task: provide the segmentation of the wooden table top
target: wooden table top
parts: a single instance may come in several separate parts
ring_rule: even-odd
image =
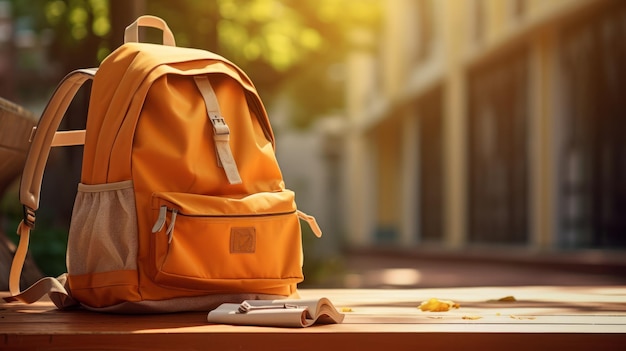
[[[299,329],[219,325],[207,324],[205,312],[158,315],[125,316],[94,313],[81,310],[56,311],[50,301],[42,301],[32,305],[4,304],[0,305],[0,349],[19,350],[42,349],[107,349],[183,350],[188,349],[241,350],[371,350],[377,349],[400,350],[434,349],[447,350],[554,350],[626,350],[626,286],[585,287],[527,286],[523,287],[493,287],[391,290],[335,289],[320,289],[300,290],[303,298],[328,297],[338,309],[349,308],[343,323],[335,325],[322,325]],[[418,307],[421,302],[431,298],[451,300],[460,304],[460,308],[444,312],[423,312]],[[496,301],[507,296],[513,296],[515,301]]]

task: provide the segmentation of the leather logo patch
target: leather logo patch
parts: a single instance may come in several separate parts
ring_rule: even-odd
[[[235,227],[231,228],[230,243],[230,253],[254,253],[256,249],[256,232],[254,227]]]

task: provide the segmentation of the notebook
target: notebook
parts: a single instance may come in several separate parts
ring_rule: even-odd
[[[209,313],[207,319],[209,323],[238,325],[261,326],[288,327],[307,327],[316,324],[329,324],[342,323],[344,317],[326,297],[312,300],[248,300],[244,301],[240,304],[234,303],[225,303]]]

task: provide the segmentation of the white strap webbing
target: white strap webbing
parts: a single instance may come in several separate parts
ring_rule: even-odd
[[[212,124],[214,132],[214,138],[219,166],[223,168],[230,184],[241,184],[242,182],[237,166],[231,151],[229,142],[230,138],[230,130],[221,114],[217,97],[211,85],[207,76],[195,76],[194,80],[204,100],[208,116]]]

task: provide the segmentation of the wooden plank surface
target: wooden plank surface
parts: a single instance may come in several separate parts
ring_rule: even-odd
[[[211,325],[206,322],[206,312],[186,313],[150,316],[124,316],[93,313],[81,310],[69,311],[56,311],[48,300],[29,306],[18,304],[3,304],[0,308],[0,349],[22,350],[33,349],[131,349],[171,350],[175,349],[256,350],[347,350],[401,349],[486,350],[494,349],[519,350],[561,349],[565,350],[622,349],[626,342],[626,287],[501,287],[389,290],[361,290],[347,289],[325,290],[301,290],[302,298],[329,297],[338,308],[351,308],[342,324],[296,329],[218,325]],[[416,306],[432,297],[460,302],[460,308],[445,312],[422,312]],[[493,302],[505,296],[515,296],[516,302]]]

